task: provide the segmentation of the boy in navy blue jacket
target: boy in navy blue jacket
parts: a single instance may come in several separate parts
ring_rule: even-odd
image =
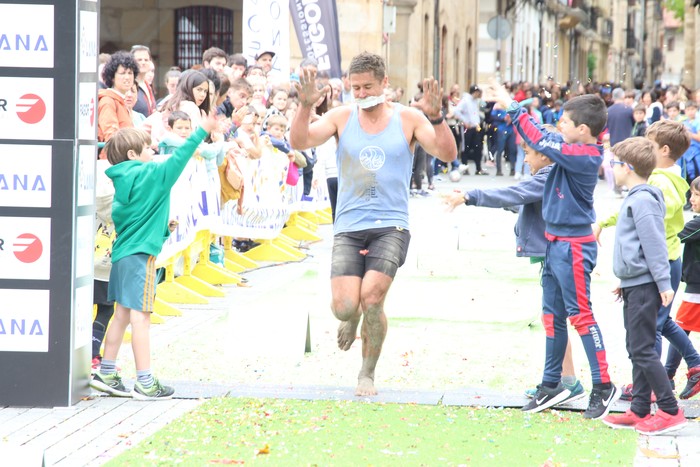
[[[604,129],[607,119],[606,105],[598,96],[586,95],[575,97],[565,104],[559,123],[560,134],[548,132],[533,120],[524,108],[511,97],[504,87],[494,84],[492,88],[492,99],[507,109],[515,128],[520,134],[525,144],[548,157],[555,163],[545,183],[542,209],[548,243],[542,276],[543,298],[543,320],[546,336],[546,358],[543,376],[534,398],[522,410],[526,412],[539,412],[570,398],[571,392],[561,384],[562,363],[568,339],[566,324],[567,317],[579,334],[590,365],[593,386],[584,418],[599,419],[607,415],[613,402],[619,398],[619,390],[611,383],[602,334],[592,312],[590,301],[590,275],[597,261],[597,244],[590,225],[596,220],[593,205],[593,194],[598,178],[598,171],[603,159],[603,146],[597,143],[597,136]]]
[[[552,168],[552,161],[528,146],[524,146],[525,160],[534,175],[530,178],[522,181],[516,185],[485,190],[473,189],[464,193],[456,192],[449,194],[445,200],[448,211],[452,211],[458,206],[462,204],[496,208],[503,208],[515,206],[520,206],[517,223],[515,227],[516,243],[516,257],[529,257],[531,263],[543,263],[548,240],[544,237],[545,225],[542,215],[542,201],[545,183]],[[570,343],[568,341],[563,362],[562,381],[563,386],[570,391],[569,397],[561,402],[570,402],[585,397],[585,392],[583,387],[576,377],[573,362]],[[536,395],[536,389],[529,388],[525,392],[526,396],[532,398]],[[555,128],[548,124],[554,132]]]

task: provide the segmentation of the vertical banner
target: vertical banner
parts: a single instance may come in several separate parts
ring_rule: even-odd
[[[290,0],[290,8],[293,22],[300,47],[304,57],[313,57],[319,62],[318,70],[328,72],[331,78],[340,78],[342,73],[341,66],[341,57],[336,0]]]
[[[0,406],[44,407],[71,406],[89,394],[91,347],[94,242],[97,74],[99,34],[99,2],[94,0],[16,0],[12,3],[0,3],[0,202]]]
[[[248,60],[249,64],[254,64],[259,53],[267,51],[274,52],[272,70],[285,78],[290,74],[289,21],[289,12],[285,0],[243,0],[243,7],[242,35],[243,53]]]

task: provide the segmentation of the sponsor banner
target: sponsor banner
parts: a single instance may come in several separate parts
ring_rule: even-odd
[[[97,12],[85,11],[81,10],[79,14],[80,27],[79,40],[79,71],[82,73],[96,73],[98,65],[98,37],[97,33],[98,17]]]
[[[289,17],[288,0],[257,0],[257,1],[243,1],[243,29],[242,33],[243,53],[251,64],[255,64],[255,57],[261,52],[270,51],[275,53],[272,64],[272,71],[277,73],[281,76],[288,77],[290,68],[289,25]]]
[[[77,202],[78,206],[93,205],[95,196],[95,172],[97,147],[93,145],[80,145],[78,149],[78,170],[77,175],[78,179],[77,194]]]
[[[46,280],[50,279],[51,218],[11,217],[0,217],[0,279],[17,279]]]
[[[291,14],[300,48],[304,57],[313,57],[319,62],[318,70],[328,72],[332,78],[340,78],[342,73],[341,66],[341,55],[336,0],[290,0],[290,6]]]
[[[0,333],[0,352],[48,352],[49,344],[49,320],[50,292],[46,290],[32,290],[0,289]]]
[[[97,135],[96,129],[97,127],[97,84],[93,82],[89,83],[81,82],[78,89],[78,139],[83,140],[97,140]]]
[[[2,3],[0,7],[0,67],[43,68],[54,68],[55,43],[54,38],[54,5],[26,5]],[[2,85],[0,89],[5,89]]]
[[[1,144],[0,149],[0,172],[0,206],[7,207],[51,207],[52,157],[52,151],[51,146]]]
[[[75,240],[76,244],[75,251],[75,277],[78,278],[92,274],[94,261],[94,246],[95,228],[94,224],[95,220],[94,216],[79,216],[76,222],[76,231]]]
[[[53,78],[0,77],[0,139],[24,140],[28,139],[39,140],[53,140],[53,117],[54,111]]]
[[[75,289],[74,304],[74,349],[78,349],[90,344],[92,339],[93,291],[93,286],[92,282],[87,285]]]
[[[191,159],[171,190],[170,211],[170,218],[178,221],[178,226],[165,242],[162,250],[157,259],[157,263],[164,261],[182,251],[194,241],[198,231],[212,228],[219,215],[220,193],[220,181],[218,173],[208,175],[204,160]]]

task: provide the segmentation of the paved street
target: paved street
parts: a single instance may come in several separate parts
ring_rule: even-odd
[[[184,316],[153,327],[153,368],[161,379],[175,386],[177,400],[161,410],[149,403],[101,398],[82,402],[72,409],[0,409],[0,439],[46,452],[47,460],[63,465],[99,465],[139,441],[198,403],[196,399],[218,395],[267,396],[312,399],[356,399],[352,392],[361,358],[359,340],[347,353],[336,349],[336,322],[328,309],[331,226],[320,226],[323,241],[309,246],[309,257],[300,263],[265,266],[245,274],[249,287],[227,287],[227,295],[204,306],[180,306]],[[378,402],[409,402],[431,404],[519,406],[525,402],[521,391],[537,383],[541,377],[544,337],[538,320],[540,297],[537,266],[515,256],[512,228],[517,215],[504,210],[461,206],[453,213],[445,213],[439,194],[458,188],[504,186],[514,181],[508,177],[465,176],[458,184],[443,179],[432,196],[411,199],[412,239],[409,257],[399,273],[386,304],[389,331],[377,372]],[[592,287],[594,309],[604,335],[613,381],[618,384],[630,382],[630,365],[626,357],[620,305],[613,302],[611,290],[615,284],[610,267],[613,231],[605,232]],[[700,460],[700,427],[694,422],[675,437],[640,438],[640,447],[635,466],[697,465]],[[601,181],[596,200],[600,213],[613,212],[620,203]],[[574,356],[578,373],[585,387],[590,390],[590,377],[580,342],[574,333]],[[134,371],[129,346],[124,346],[119,360],[126,380],[133,378]],[[700,405],[693,401],[686,403],[686,412],[694,417],[700,414]],[[311,353],[304,353],[309,322]]]

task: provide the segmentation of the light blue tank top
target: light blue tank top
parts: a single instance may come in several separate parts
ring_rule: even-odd
[[[400,114],[403,107],[399,104],[394,104],[394,112],[386,128],[378,134],[368,134],[360,126],[357,106],[353,105],[353,109],[338,144],[336,156],[338,171],[338,190],[334,231],[338,233],[388,227],[409,228],[408,203],[413,156],[402,128]]]

